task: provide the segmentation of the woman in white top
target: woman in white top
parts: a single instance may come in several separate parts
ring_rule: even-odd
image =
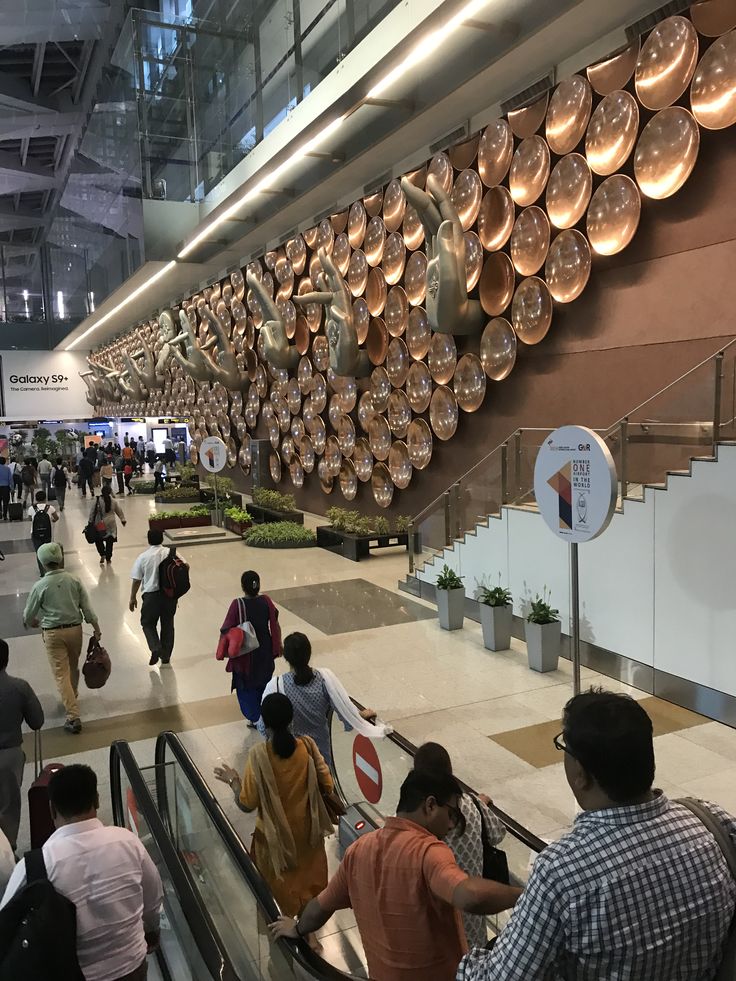
[[[304,633],[294,632],[285,638],[283,645],[284,657],[290,668],[290,672],[271,679],[263,692],[262,700],[274,692],[284,693],[293,705],[293,732],[297,735],[311,736],[328,766],[333,768],[328,722],[330,710],[335,711],[343,723],[346,731],[354,730],[370,738],[379,739],[392,731],[391,727],[382,723],[372,724],[369,720],[375,719],[376,713],[371,709],[365,709],[359,713],[344,687],[331,670],[325,669],[313,670],[309,665],[311,654],[311,643]],[[266,728],[261,717],[257,725],[259,731],[265,738]]]
[[[105,526],[104,535],[99,537],[95,544],[100,557],[100,565],[111,564],[114,544],[117,539],[117,519],[119,517],[124,527],[126,523],[125,515],[121,507],[112,497],[112,491],[110,485],[105,483],[102,488],[100,497],[94,500],[89,520],[92,525],[102,521]]]

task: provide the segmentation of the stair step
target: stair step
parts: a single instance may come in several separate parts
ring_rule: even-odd
[[[664,489],[668,488],[666,482],[658,482],[656,483],[647,483],[644,485],[646,488],[657,489]]]
[[[695,456],[691,458],[692,461],[701,462],[716,462],[716,457],[712,455],[705,456]]]
[[[689,469],[679,469],[675,470],[668,470],[667,473],[668,476],[686,476],[690,477],[691,473]]]

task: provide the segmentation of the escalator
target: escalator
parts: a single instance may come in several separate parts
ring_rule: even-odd
[[[127,827],[139,835],[160,870],[166,892],[161,947],[149,969],[149,978],[190,981],[270,979],[280,981],[292,978],[333,980],[367,978],[360,936],[350,910],[335,917],[321,957],[303,942],[272,941],[266,925],[280,914],[277,904],[247,853],[253,819],[237,811],[230,819],[179,738],[168,731],[157,738],[154,766],[140,768],[127,742],[115,742],[111,748],[111,784],[115,824]],[[415,747],[397,733],[375,742],[346,731],[336,716],[330,722],[336,786],[349,809],[338,836],[327,841],[331,872],[339,861],[341,847],[382,823],[383,815],[394,814],[401,784],[412,766]],[[508,829],[504,844],[513,883],[525,884],[532,859],[545,844],[497,808],[493,808]],[[488,917],[489,938],[504,926],[509,914]]]

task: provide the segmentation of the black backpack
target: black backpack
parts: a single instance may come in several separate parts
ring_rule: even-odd
[[[66,486],[67,481],[66,476],[62,467],[55,467],[54,472],[54,477],[53,482],[55,487],[62,487]]]
[[[26,852],[25,859],[27,883],[0,912],[0,981],[39,981],[44,978],[59,981],[85,981],[77,957],[77,935],[76,908],[70,900],[58,893],[48,879],[42,849]]]
[[[21,474],[21,481],[24,486],[32,486],[34,482],[33,470],[31,466],[26,464],[22,467]]]
[[[48,543],[52,541],[52,530],[51,519],[48,512],[49,504],[45,506],[43,511],[39,510],[35,503],[33,506],[34,511],[31,534],[33,541],[42,544]]]
[[[177,600],[190,590],[189,566],[177,556],[175,551],[172,547],[167,557],[159,564],[159,587],[167,598]]]

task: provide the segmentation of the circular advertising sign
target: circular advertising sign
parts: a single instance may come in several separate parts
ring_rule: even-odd
[[[553,431],[540,448],[536,460],[534,476],[534,488],[537,505],[548,527],[560,538],[571,543],[586,542],[600,535],[608,525],[616,508],[618,489],[615,463],[604,441],[589,428],[577,426],[565,426]]]
[[[227,460],[227,448],[223,440],[218,437],[210,436],[202,440],[199,450],[199,461],[204,467],[208,471],[212,473],[218,473],[225,467]]]

